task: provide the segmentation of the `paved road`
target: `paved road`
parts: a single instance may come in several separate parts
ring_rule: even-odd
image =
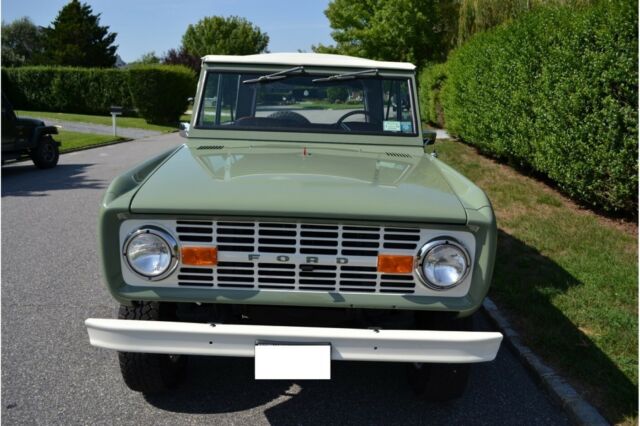
[[[43,121],[48,125],[60,125],[65,130],[86,133],[90,133],[112,135],[113,131],[112,126],[108,125],[104,125],[61,120],[57,119],[26,116],[20,116],[26,118],[35,118]],[[164,132],[157,131],[133,128],[118,127],[117,128],[117,135],[122,137],[135,139],[161,135]]]
[[[96,246],[96,220],[99,202],[105,188],[114,176],[139,161],[182,141],[175,133],[158,137],[63,155],[56,169],[41,171],[26,163],[3,167],[2,173],[2,420],[6,425],[41,424],[287,424],[567,424],[567,420],[534,383],[508,350],[502,348],[496,362],[474,366],[468,393],[459,402],[442,405],[422,403],[413,396],[406,385],[404,367],[399,364],[361,363],[334,363],[332,382],[254,382],[252,359],[190,358],[188,380],[173,394],[146,398],[126,389],[120,378],[115,353],[89,346],[83,320],[88,317],[113,317],[116,306],[101,283]]]

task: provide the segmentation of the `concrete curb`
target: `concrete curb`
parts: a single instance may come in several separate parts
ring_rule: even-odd
[[[490,319],[504,335],[505,341],[509,347],[532,375],[552,397],[555,402],[567,413],[574,424],[579,425],[609,425],[610,423],[569,384],[551,368],[544,363],[531,349],[524,345],[519,335],[512,327],[506,318],[490,298],[486,297],[483,303],[483,307]]]

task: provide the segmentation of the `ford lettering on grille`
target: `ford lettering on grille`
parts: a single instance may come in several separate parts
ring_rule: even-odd
[[[309,264],[319,264],[320,258],[316,256],[304,256],[302,259],[303,262]],[[290,262],[292,259],[292,257],[287,255],[278,255],[275,259],[279,262]],[[338,257],[334,260],[336,264],[349,264],[349,259],[345,257]],[[257,260],[261,258],[261,254],[248,254],[248,260],[251,261]]]
[[[399,250],[414,255],[419,239],[419,228],[392,228],[327,224],[300,223],[176,221],[176,230],[181,243],[210,243],[218,247],[219,264],[217,268],[181,268],[178,277],[180,286],[216,286],[222,288],[249,288],[290,290],[375,292],[412,294],[416,288],[412,274],[378,274],[377,269],[377,257],[380,252],[394,252]]]

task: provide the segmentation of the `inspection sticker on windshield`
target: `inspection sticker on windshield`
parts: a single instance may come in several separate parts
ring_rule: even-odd
[[[383,131],[400,132],[401,130],[401,122],[397,121],[383,121]]]
[[[400,122],[401,125],[401,129],[402,133],[412,133],[413,131],[413,125],[411,121],[404,121]]]

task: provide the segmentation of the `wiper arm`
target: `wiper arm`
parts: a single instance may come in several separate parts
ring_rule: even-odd
[[[305,72],[303,66],[300,66],[281,71],[268,75],[264,75],[254,79],[250,79],[242,81],[243,84],[263,83],[265,82],[283,79],[291,75],[296,74],[301,74]]]
[[[313,83],[322,82],[327,82],[331,81],[340,80],[354,79],[360,76],[378,76],[379,70],[377,69],[369,69],[367,70],[338,74],[327,77],[317,78],[312,80]]]

